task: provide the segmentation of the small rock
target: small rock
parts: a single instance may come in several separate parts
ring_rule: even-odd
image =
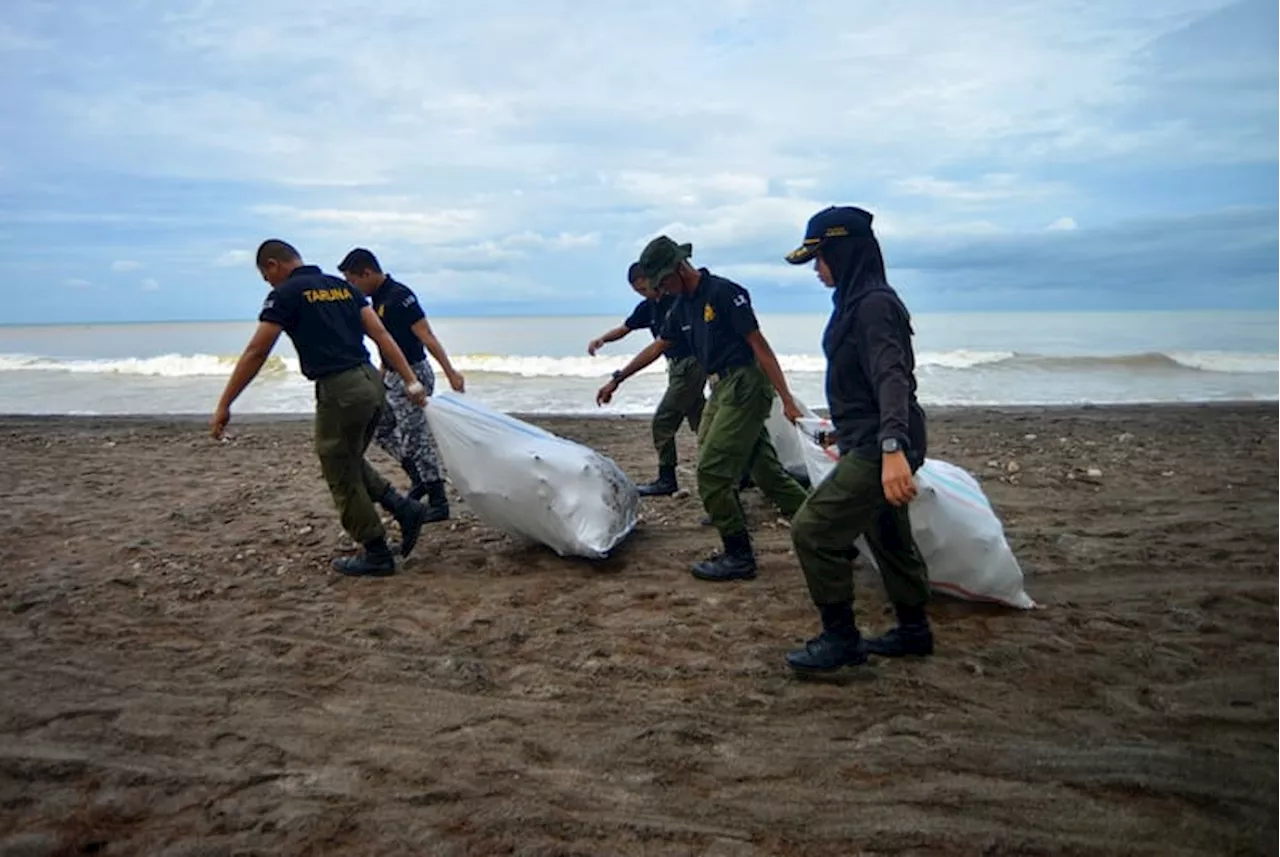
[[[999,461],[994,459],[987,462],[987,466],[994,469],[999,469],[1000,465]]]
[[[1124,432],[1117,436],[1117,441],[1121,443],[1126,443],[1134,439],[1134,435],[1128,432]]]
[[[780,517],[776,519],[776,526],[789,529],[790,523],[787,519]]]
[[[1012,474],[1017,474],[1022,470],[1021,465],[1016,461],[1010,461],[1006,466],[1007,473]]]
[[[687,499],[692,495],[688,489],[680,489],[673,495],[674,499]]]
[[[1038,435],[1034,433],[1029,433],[1024,435],[1024,439],[1028,441],[1033,441],[1037,439]]]
[[[1175,476],[1175,472],[1171,470],[1169,471],[1164,471],[1162,474],[1163,477],[1171,477]]]
[[[964,661],[964,666],[973,676],[982,677],[985,673],[983,667],[975,661]]]
[[[1086,474],[1092,478],[1099,478],[1103,475],[1102,470],[1096,467],[1091,467],[1086,470]]]
[[[309,525],[307,525],[300,528],[299,533],[301,535],[307,535],[313,532],[314,528]]]

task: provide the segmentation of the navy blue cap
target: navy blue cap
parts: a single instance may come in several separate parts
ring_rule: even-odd
[[[832,206],[817,213],[809,220],[802,245],[786,255],[786,260],[792,264],[802,264],[813,259],[817,253],[822,242],[828,239],[855,236],[869,237],[873,236],[871,225],[874,217],[871,213],[860,208],[849,206],[836,207]]]

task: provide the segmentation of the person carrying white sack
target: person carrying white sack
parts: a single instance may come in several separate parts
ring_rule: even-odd
[[[927,447],[925,415],[916,398],[915,364],[909,312],[887,280],[880,248],[871,228],[872,214],[856,207],[829,207],[810,218],[802,245],[787,255],[787,262],[800,265],[814,259],[818,278],[833,291],[833,310],[821,342],[827,359],[826,392],[840,458],[832,473],[816,487],[790,523],[793,544],[822,623],[822,632],[800,650],[787,653],[787,664],[799,674],[825,673],[865,663],[869,653],[889,657],[933,654],[933,640],[925,608],[929,597],[928,571],[914,542],[907,507],[917,494],[913,475],[924,462]],[[880,637],[863,639],[854,620],[852,562],[858,553],[853,544],[859,536],[865,537],[878,566],[898,620],[897,626]]]

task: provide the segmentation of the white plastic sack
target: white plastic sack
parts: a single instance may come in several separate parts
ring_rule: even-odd
[[[491,409],[456,394],[446,392],[433,396],[426,407],[427,418],[450,481],[481,521],[516,538],[545,545],[560,555],[603,559],[633,531],[638,521],[639,497],[636,486],[612,460],[591,449]]]
[[[805,484],[812,484],[812,475],[806,464],[807,444],[796,434],[794,427],[784,415],[781,398],[775,394],[771,413],[766,422],[766,428],[782,466],[790,475]],[[819,419],[797,398],[796,402],[807,419]]]
[[[915,475],[918,494],[908,507],[913,535],[926,564],[932,588],[966,600],[993,602],[1021,609],[1034,609],[1037,604],[1025,593],[1023,573],[1005,537],[1003,527],[979,483],[966,470],[941,460],[927,459]],[[803,445],[812,485],[817,486],[834,469],[839,457],[835,448],[823,448],[815,439],[820,432],[831,431],[831,422],[817,418],[802,419],[792,432]],[[860,537],[854,544],[873,566],[877,565],[864,538]]]

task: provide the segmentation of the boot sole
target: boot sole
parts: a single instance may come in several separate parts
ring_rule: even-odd
[[[694,567],[691,571],[692,576],[699,580],[710,582],[729,582],[751,580],[755,579],[758,575],[757,571],[753,571],[749,574],[733,575],[728,576],[716,575],[709,575]]]
[[[395,575],[395,568],[381,569],[353,570],[346,568],[335,561],[332,565],[334,571],[346,577],[389,577]]]

